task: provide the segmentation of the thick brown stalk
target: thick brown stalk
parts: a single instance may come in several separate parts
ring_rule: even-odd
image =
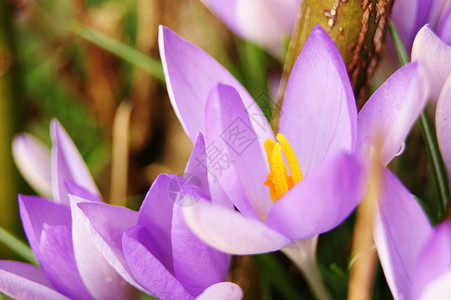
[[[286,59],[278,96],[278,103],[281,104],[285,90],[286,84],[293,65],[303,46],[312,28],[317,24],[324,28],[335,42],[345,61],[357,101],[358,107],[362,107],[367,97],[368,88],[382,51],[394,0],[303,0],[300,9]]]

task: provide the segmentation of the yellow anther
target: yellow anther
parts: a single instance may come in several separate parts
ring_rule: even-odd
[[[285,193],[288,191],[287,177],[288,175],[287,169],[283,160],[280,144],[276,143],[273,148],[271,159],[272,162],[270,166],[270,171],[272,176],[272,180],[277,198],[278,199]]]
[[[268,159],[269,167],[269,171],[270,171],[264,184],[268,186],[270,190],[270,196],[274,202],[277,200],[303,178],[298,161],[293,150],[287,140],[282,134],[278,134],[276,138],[279,142],[278,144],[272,140],[268,139],[265,141],[264,145]],[[287,163],[290,169],[291,177],[289,174],[283,158],[282,153],[283,153],[287,161]]]
[[[264,143],[264,145],[266,152],[268,160],[268,163],[271,164],[271,159],[274,146],[276,144],[273,140],[269,139],[266,139]]]
[[[302,180],[303,176],[300,167],[293,149],[292,148],[287,140],[284,135],[278,133],[276,137],[279,142],[281,146],[282,151],[284,154],[288,164],[293,182],[293,185]]]

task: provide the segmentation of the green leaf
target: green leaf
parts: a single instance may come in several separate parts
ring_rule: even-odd
[[[164,75],[162,66],[160,61],[150,57],[143,53],[121,42],[107,36],[83,24],[74,21],[69,28],[69,30],[86,40],[113,54],[148,73],[155,78],[164,84]]]
[[[29,246],[1,227],[0,228],[0,240],[4,245],[8,247],[13,251],[29,262],[36,265],[39,265],[32,251]]]

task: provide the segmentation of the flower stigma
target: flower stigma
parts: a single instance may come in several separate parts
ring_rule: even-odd
[[[271,199],[275,202],[284,194],[303,178],[303,174],[302,173],[294,151],[285,137],[285,136],[279,133],[276,137],[278,143],[270,139],[266,139],[264,143],[269,165],[269,173],[264,184],[269,187]],[[283,158],[282,153],[284,154],[288,166],[291,174],[288,176],[288,171]]]

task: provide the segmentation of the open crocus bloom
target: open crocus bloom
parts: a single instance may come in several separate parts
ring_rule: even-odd
[[[151,208],[140,214],[122,207],[111,206],[103,203],[86,166],[72,141],[59,123],[53,120],[51,127],[53,146],[50,160],[39,160],[43,155],[35,155],[33,144],[42,149],[42,145],[27,136],[19,136],[13,147],[20,147],[24,158],[17,156],[16,160],[24,159],[31,164],[25,170],[42,171],[46,174],[51,174],[51,182],[45,184],[52,187],[54,194],[53,200],[32,196],[19,196],[20,213],[27,238],[42,268],[14,261],[0,261],[0,291],[15,298],[58,299],[129,299],[139,290],[165,298],[191,299],[196,296],[208,297],[223,294],[238,300],[241,296],[241,289],[232,283],[218,283],[226,276],[229,257],[207,247],[185,229],[186,225],[177,218],[177,209],[168,198],[167,185],[170,176],[159,179],[149,192],[142,207]],[[195,259],[190,260],[198,269],[192,270],[193,266],[183,261],[180,257],[192,254],[193,249],[200,250]],[[44,163],[50,161],[47,171]],[[205,273],[202,277],[197,271]],[[210,255],[207,261],[204,255]]]
[[[374,236],[379,257],[389,286],[395,299],[449,299],[451,276],[451,223],[447,221],[433,228],[418,202],[394,175],[384,169],[381,194],[374,230]]]
[[[282,51],[283,37],[290,35],[299,7],[301,0],[234,0],[230,1],[212,0],[203,0],[204,4],[208,7],[236,34],[244,39],[254,42],[268,49],[275,57],[282,58]]]
[[[188,228],[183,218],[181,207],[172,193],[183,193],[183,189],[179,189],[179,184],[183,186],[184,180],[175,175],[169,174],[161,174],[155,181],[147,194],[143,203],[138,213],[123,207],[119,207],[101,203],[81,201],[76,196],[71,196],[73,204],[77,206],[77,214],[78,222],[84,225],[85,233],[92,237],[92,244],[84,247],[94,250],[99,250],[115,270],[128,282],[140,290],[162,299],[192,299],[196,297],[210,299],[241,299],[243,291],[236,285],[229,282],[222,282],[227,275],[230,256],[211,248],[194,236]],[[98,272],[90,275],[94,277],[102,275]]]
[[[371,98],[358,118],[354,98],[345,67],[339,52],[325,31],[318,26],[313,30],[295,64],[288,83],[281,112],[279,134],[275,137],[270,126],[259,108],[244,88],[221,66],[203,51],[183,40],[167,28],[160,27],[160,49],[171,102],[185,130],[194,142],[199,131],[206,135],[197,139],[196,150],[200,138],[205,148],[198,153],[207,159],[208,186],[212,199],[229,198],[240,213],[222,206],[199,201],[196,205],[186,208],[185,215],[192,230],[209,244],[228,253],[247,254],[279,250],[299,240],[310,238],[333,228],[342,222],[360,201],[362,194],[362,166],[352,154],[357,150],[363,158],[369,149],[363,145],[372,137],[375,128],[382,122],[385,136],[382,156],[386,165],[399,150],[412,124],[425,104],[425,90],[419,64],[410,64],[396,72]]]

